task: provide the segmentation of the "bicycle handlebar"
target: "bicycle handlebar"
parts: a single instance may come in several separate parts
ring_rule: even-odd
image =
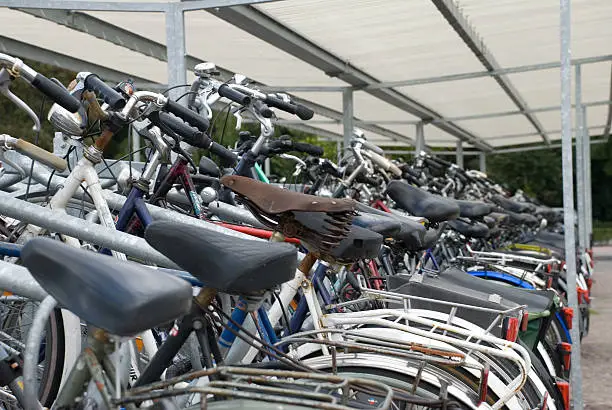
[[[126,101],[124,97],[118,92],[103,82],[101,78],[95,74],[90,73],[86,73],[86,76],[84,80],[84,85],[87,90],[92,91],[103,98],[104,102],[107,103],[112,110],[119,110],[125,107]]]
[[[322,147],[315,145],[307,143],[299,142],[292,141],[289,136],[283,136],[279,139],[268,143],[268,149],[272,152],[277,153],[295,151],[300,152],[319,157],[323,155],[324,151]]]
[[[59,172],[64,171],[67,167],[67,162],[63,159],[33,144],[21,139],[15,138],[5,134],[0,135],[0,142],[17,151],[52,168]]]
[[[53,101],[69,111],[73,113],[78,112],[81,103],[64,88],[33,69],[24,63],[19,59],[0,52],[0,67],[5,67],[13,72],[17,72],[29,83],[43,93]]]
[[[72,113],[74,113],[78,111],[80,107],[80,102],[63,87],[39,73],[38,72],[30,84],[35,87],[56,103]]]
[[[172,100],[168,99],[165,104],[164,109],[169,112],[173,113],[175,115],[193,126],[197,128],[202,132],[206,132],[208,130],[209,124],[208,120],[196,113],[196,112],[189,109]]]
[[[268,106],[277,108],[284,111],[297,116],[303,120],[310,120],[314,115],[314,111],[307,107],[303,105],[284,101],[284,100],[273,95],[267,95],[264,101]]]
[[[251,101],[251,97],[239,91],[232,88],[228,84],[223,84],[219,86],[217,91],[220,96],[227,98],[239,104],[244,105],[248,105]]]

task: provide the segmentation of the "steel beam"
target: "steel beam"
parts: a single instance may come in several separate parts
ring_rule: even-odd
[[[571,12],[570,5],[572,0],[560,0],[560,31],[561,93],[562,160],[563,180],[564,235],[565,241],[565,256],[566,260],[568,304],[575,312],[579,311],[576,287],[577,264],[576,263],[573,178],[571,98],[572,93],[571,84]],[[572,345],[571,360],[572,364],[570,379],[572,409],[577,410],[583,410],[582,390],[581,359],[580,333],[579,314],[573,317],[573,325],[571,329],[571,338],[577,342]]]
[[[425,146],[424,125],[422,121],[416,124],[416,141],[415,150],[418,154],[419,153],[424,150]]]
[[[383,149],[385,154],[396,155],[410,154],[413,155],[416,151],[413,149],[402,150],[394,149],[387,150]],[[437,150],[431,152],[436,155],[441,155],[452,156],[456,155],[456,151],[444,150]],[[465,156],[477,156],[481,154],[481,151],[476,151],[470,150],[472,151],[464,151],[463,154]]]
[[[583,144],[584,156],[586,164],[585,175],[585,183],[584,183],[586,195],[585,194],[586,212],[587,243],[589,250],[592,246],[592,193],[591,170],[591,142],[590,135],[588,131],[588,126],[587,109],[583,106],[582,118],[583,124],[582,128],[585,130]],[[604,135],[602,142],[607,142],[608,136]]]
[[[456,163],[459,168],[464,168],[464,156],[463,145],[462,141],[457,141],[456,146]]]
[[[148,81],[139,77],[131,75],[92,63],[88,61],[82,60],[39,47],[23,42],[2,36],[0,36],[0,51],[12,55],[69,70],[76,72],[85,71],[89,71],[97,74],[105,80],[115,82],[124,81],[129,77],[137,81]]]
[[[579,253],[582,254],[586,249],[586,234],[585,223],[586,219],[585,210],[585,189],[584,184],[585,180],[584,171],[585,168],[583,143],[584,135],[587,131],[583,128],[584,124],[582,120],[582,116],[584,109],[582,105],[582,75],[581,64],[575,67],[575,101],[577,107],[575,111],[576,125],[576,147],[575,151],[576,155],[576,190],[579,246]]]
[[[353,89],[347,88],[342,92],[343,114],[343,151],[345,152],[349,149],[354,127],[353,123],[354,117],[354,110]]]
[[[23,8],[48,9],[76,10],[99,11],[136,12],[162,12],[166,11],[168,3],[162,2],[132,2],[108,1],[63,0],[0,0],[0,7]]]
[[[484,173],[486,173],[486,154],[483,152],[482,151],[479,155],[479,170]]]
[[[491,52],[486,46],[483,39],[478,35],[457,6],[453,0],[432,0],[432,2],[467,46],[474,54],[489,72],[495,72],[501,68]],[[494,79],[506,94],[514,103],[520,111],[528,111],[529,107],[518,91],[507,77],[503,75],[493,75]],[[530,113],[526,113],[525,116],[542,137],[545,143],[550,144],[550,140],[538,118]]]
[[[241,6],[237,7],[213,9],[208,11],[214,15],[321,70],[330,76],[338,78],[359,89],[369,85],[379,83],[377,79],[322,48],[255,8],[250,6]],[[442,118],[440,114],[399,92],[395,90],[385,89],[364,89],[367,93],[398,108],[425,120],[430,120]],[[459,139],[466,141],[485,151],[491,151],[493,148],[479,137],[453,123],[443,123],[434,125]]]
[[[186,83],[186,65],[185,58],[186,54],[184,20],[184,13],[179,7],[179,3],[168,3],[168,9],[165,13],[166,43],[168,84],[171,87],[178,86]],[[169,91],[169,96],[175,101],[184,91],[176,88]],[[185,105],[188,99],[184,99],[183,102]]]
[[[537,145],[518,147],[497,149],[490,154],[492,155],[509,153],[524,152],[537,150],[552,149],[561,148],[563,144],[559,143],[554,143],[550,145]],[[607,143],[607,138],[599,139],[594,140],[590,139],[590,144],[588,145],[593,145],[598,144]],[[573,146],[577,145],[573,141]]]
[[[528,133],[524,133],[510,134],[498,136],[495,136],[487,138],[487,140],[500,140],[517,138],[524,137],[537,136],[540,134],[535,132],[534,132],[530,132]],[[556,130],[549,130],[548,133],[551,134],[561,133],[562,132],[561,128]],[[600,125],[601,126],[592,126],[588,128],[590,129],[596,129],[604,127]],[[574,127],[571,131],[573,132],[578,131]]]
[[[609,105],[608,108],[607,119],[606,124],[603,135],[607,138],[610,134],[610,130],[612,123],[612,105]],[[610,90],[609,99],[612,100],[612,64],[611,66],[610,86]]]
[[[374,83],[362,88],[365,90],[370,89],[375,89],[401,87],[463,80],[487,77],[498,75],[512,74],[532,71],[536,71],[554,69],[560,67],[560,63],[557,61],[555,62],[526,65],[504,68],[493,71],[481,71],[447,75],[404,80],[393,81]],[[612,54],[606,55],[583,58],[572,60],[571,65],[581,64],[584,65],[612,61]]]

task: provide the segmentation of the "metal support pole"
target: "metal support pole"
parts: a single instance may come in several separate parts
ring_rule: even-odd
[[[576,287],[576,259],[574,217],[572,140],[571,97],[571,19],[570,0],[560,0],[560,46],[561,76],[561,113],[562,147],[563,195],[565,252],[567,275],[567,289],[568,303],[577,313],[573,318],[573,325],[571,331],[571,338],[575,341],[572,345],[571,360],[571,393],[572,409],[577,410],[583,410],[582,388],[581,352],[579,329],[580,329],[578,303]]]
[[[586,169],[585,170],[585,191],[586,195],[585,198],[587,241],[587,247],[590,249],[592,245],[593,222],[592,211],[592,193],[591,170],[591,141],[588,126],[587,111],[587,107],[583,105],[582,120],[584,124],[585,136],[583,144],[585,152],[584,156]]]
[[[268,177],[270,176],[270,172],[271,168],[270,158],[266,158],[264,162],[264,174]]]
[[[575,71],[575,93],[576,109],[575,113],[576,117],[576,186],[577,209],[578,225],[579,254],[581,254],[586,250],[585,207],[585,189],[584,185],[585,179],[584,172],[585,168],[583,142],[585,131],[583,127],[582,115],[583,111],[581,91],[581,66],[576,64]]]
[[[486,173],[486,154],[483,152],[482,151],[479,155],[479,168],[481,172]]]
[[[343,109],[343,148],[345,152],[350,146],[350,141],[352,136],[353,130],[354,115],[353,92],[352,88],[345,88],[342,93]]]
[[[186,53],[184,23],[184,15],[179,3],[168,3],[168,9],[165,13],[166,35],[167,59],[168,81],[168,87],[186,84],[186,70],[185,57]],[[178,98],[184,91],[179,88],[170,90],[169,96],[174,99]]]
[[[456,163],[459,168],[464,168],[464,157],[462,141],[458,140],[456,144]]]
[[[336,151],[337,149],[337,162],[339,165],[342,158],[342,141],[338,139],[337,142]]]
[[[416,124],[416,140],[415,151],[416,155],[420,154],[420,152],[424,150],[425,145],[424,130],[424,125],[422,121]]]

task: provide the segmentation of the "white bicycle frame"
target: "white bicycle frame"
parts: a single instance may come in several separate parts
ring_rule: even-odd
[[[101,224],[110,228],[115,229],[114,219],[107,202],[104,197],[98,174],[94,166],[94,162],[84,156],[78,162],[67,177],[63,185],[53,196],[47,206],[55,211],[66,213],[66,208],[69,202],[78,191],[82,188],[84,182],[86,191],[92,199]],[[79,318],[69,311],[62,309],[65,338],[65,355],[61,386],[62,386],[81,352],[81,323]],[[144,349],[150,358],[157,352],[157,344],[150,329],[141,335]],[[22,243],[28,239],[41,234],[43,229],[29,224],[23,234],[18,241]],[[81,244],[79,240],[65,235],[61,235],[62,241],[73,247],[80,248]],[[113,256],[120,260],[127,260],[125,254],[116,251],[112,251]],[[132,366],[137,377],[139,373],[137,359],[134,355]]]

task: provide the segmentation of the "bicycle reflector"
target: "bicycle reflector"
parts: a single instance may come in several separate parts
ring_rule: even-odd
[[[564,370],[569,371],[571,366],[571,355],[572,347],[571,343],[563,342],[561,342],[558,346],[561,356],[564,369]]]
[[[477,404],[478,406],[483,403],[486,403],[486,400],[488,392],[488,380],[490,369],[488,364],[485,364],[485,367],[482,369],[480,382],[479,389],[479,399]]]
[[[571,330],[573,325],[573,317],[574,313],[573,308],[569,307],[565,307],[561,309],[561,310],[565,319],[566,325],[567,328]]]
[[[587,303],[585,304],[590,304],[590,300],[589,293],[588,289],[584,289],[577,287],[578,299],[578,303],[580,304]]]
[[[503,327],[503,331],[504,339],[512,342],[516,342],[518,336],[519,326],[519,319],[515,317],[504,318]]]
[[[528,329],[529,314],[526,310],[523,314],[521,321],[521,325],[520,330],[524,332],[525,331]]]
[[[563,399],[563,409],[566,410],[570,410],[570,387],[569,382],[565,381],[561,379],[557,379],[556,384],[556,385],[560,392]]]

